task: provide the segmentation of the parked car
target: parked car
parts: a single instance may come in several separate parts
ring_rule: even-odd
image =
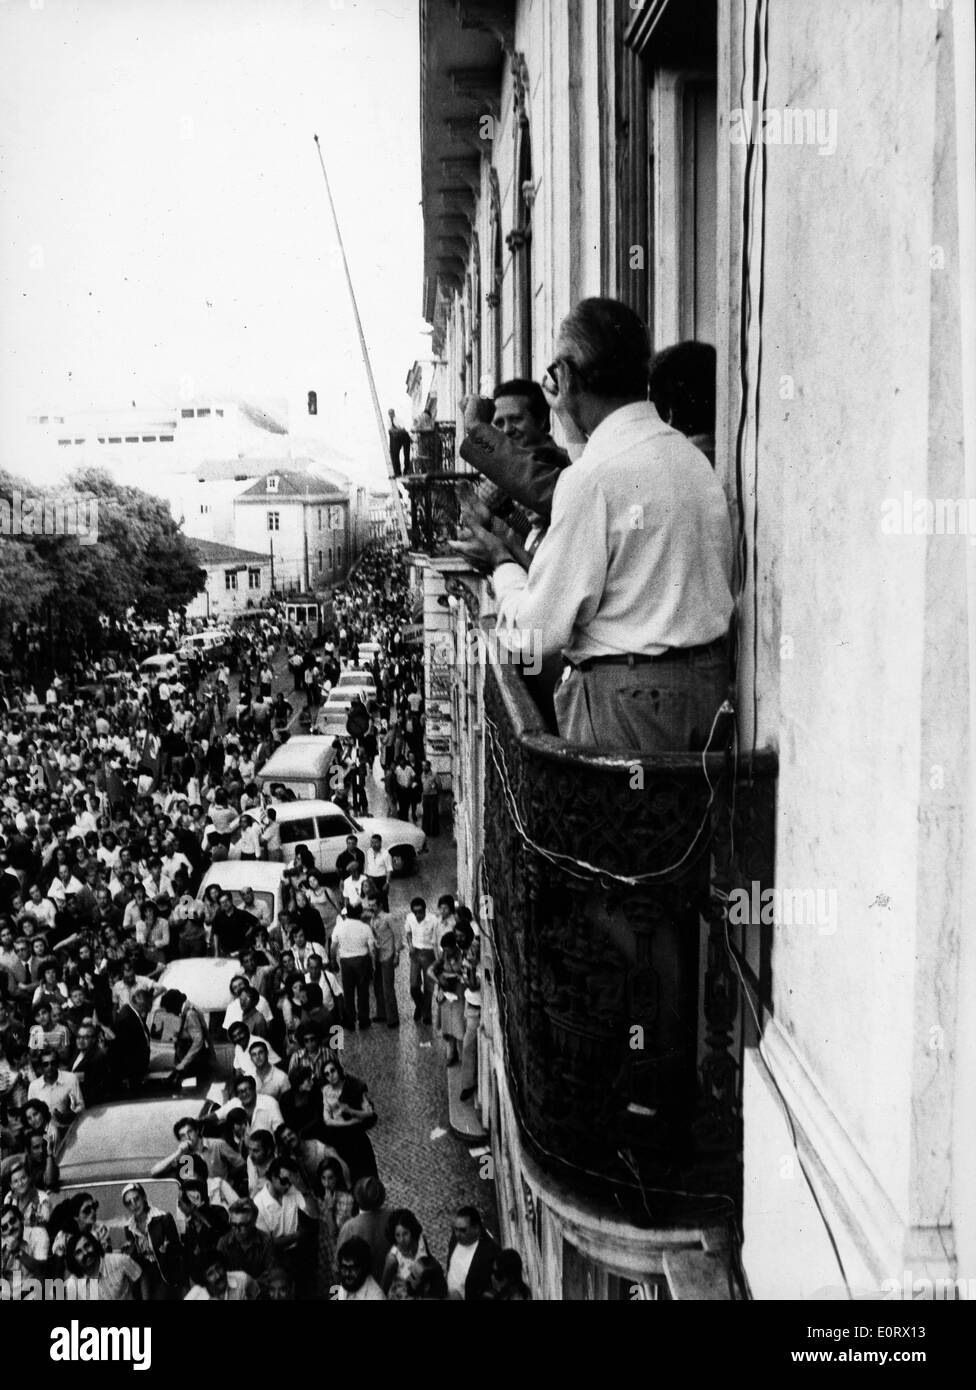
[[[215,631],[206,631],[187,636],[180,645],[178,656],[184,662],[193,657],[199,660],[206,666],[212,668],[229,656],[230,648],[227,639]]]
[[[302,800],[275,804],[285,862],[292,862],[298,844],[307,847],[321,871],[335,875],[338,856],[345,850],[346,836],[355,835],[360,848],[365,851],[373,834],[381,835],[383,847],[390,853],[395,871],[406,875],[415,870],[417,857],[425,847],[426,837],[419,827],[398,819],[379,817],[354,817],[332,802],[324,800]],[[242,868],[255,867],[246,863]]]
[[[337,685],[333,687],[333,693],[340,692],[361,693],[370,698],[376,698],[376,687],[372,675],[369,671],[358,668],[342,671]]]
[[[302,735],[288,739],[256,773],[255,779],[261,790],[270,794],[272,787],[279,786],[303,799],[324,798],[329,792],[329,772],[334,756],[333,739],[315,735]]]
[[[236,906],[243,906],[243,889],[253,888],[255,900],[271,913],[270,926],[276,925],[279,912],[284,908],[283,885],[283,861],[247,861],[228,859],[212,864],[203,877],[196,896],[201,902],[208,888],[213,884],[230,893]],[[166,983],[170,971],[177,965],[191,965],[195,962],[191,959],[172,963],[161,976],[160,983]],[[228,991],[224,1009],[230,1001],[229,978],[239,970],[233,970],[227,977]],[[220,958],[213,958],[212,964],[220,963]],[[204,1004],[194,999],[202,1009]],[[183,989],[182,984],[171,987]],[[188,990],[184,990],[188,997],[192,997]]]
[[[144,680],[155,681],[164,679],[172,683],[179,682],[182,670],[181,663],[177,655],[173,654],[159,654],[147,658],[140,663],[139,670],[140,674]]]
[[[145,1189],[150,1205],[174,1216],[179,1226],[183,1224],[177,1206],[179,1191],[175,1178],[155,1179],[149,1176],[154,1166],[174,1150],[173,1126],[179,1119],[189,1116],[200,1119],[211,1108],[198,1085],[177,1097],[150,1097],[93,1106],[85,1110],[68,1130],[58,1155],[60,1174],[58,1202],[83,1191],[91,1194],[99,1204],[98,1220],[109,1228],[113,1250],[120,1249],[127,1213],[122,1205],[121,1194],[128,1182],[139,1181]]]
[[[163,991],[177,989],[204,1014],[216,1056],[216,1075],[224,1079],[232,1074],[234,1046],[227,1040],[224,1029],[224,1016],[233,996],[230,989],[230,980],[241,971],[238,959],[215,957],[191,957],[170,962],[159,978],[158,985]],[[153,1037],[151,1044],[150,1074],[167,1072],[173,1065],[173,1044],[168,1017],[163,1015],[168,1027],[161,1037]],[[238,862],[234,868],[277,868],[279,881],[282,866]],[[148,1020],[151,1035],[155,1032],[158,1010],[158,998]],[[253,886],[258,898],[259,884],[249,881],[239,887]],[[233,890],[230,881],[215,880],[221,882],[221,887]],[[209,870],[226,868],[230,860]],[[234,875],[225,875],[223,880],[227,880]],[[236,896],[239,904],[240,892]]]

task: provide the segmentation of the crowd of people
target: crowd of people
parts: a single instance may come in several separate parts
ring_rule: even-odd
[[[313,632],[291,628],[273,613],[241,627],[213,670],[182,665],[179,677],[140,678],[145,641],[51,675],[40,701],[31,681],[4,680],[0,702],[0,1091],[3,1276],[97,1280],[102,1299],[525,1298],[517,1254],[496,1249],[475,1208],[460,1209],[441,1263],[411,1210],[389,1209],[369,1134],[378,1119],[366,1084],[342,1065],[341,1031],[398,1026],[397,967],[406,954],[415,1023],[436,1027],[468,1098],[475,1086],[479,1019],[478,930],[470,911],[445,893],[434,911],[417,895],[403,921],[389,911],[390,860],[377,836],[364,851],[351,835],[334,886],[300,847],[282,873],[283,905],[276,917],[261,894],[198,889],[208,869],[228,858],[280,860],[284,855],[272,807],[253,775],[297,720],[290,702],[275,688],[283,657],[310,709],[369,640],[375,694],[336,745],[334,800],[364,810],[367,777],[385,787],[392,811],[438,834],[440,788],[423,757],[422,654],[403,639],[414,602],[397,552],[368,551],[347,585],[333,594],[333,623],[319,652]],[[180,1219],[153,1206],[143,1182],[124,1187],[125,1228],[114,1250],[93,1193],[74,1191],[59,1202],[59,1156],[70,1128],[89,1106],[196,1085],[174,1133],[174,1150],[157,1163],[151,1176],[177,1179]],[[169,962],[210,953],[239,960],[223,1030],[233,1057],[221,1104],[199,1098],[220,1070],[207,1016],[189,997],[159,983]],[[156,654],[178,651],[180,633],[154,633]],[[236,703],[230,700],[231,666],[239,671]]]

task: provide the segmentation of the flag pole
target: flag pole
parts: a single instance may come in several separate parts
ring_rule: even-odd
[[[409,545],[409,539],[402,499],[397,482],[389,447],[387,434],[354,289],[332,193],[318,136],[314,134],[314,138],[322,171],[356,325],[363,360],[371,394],[380,440],[382,454],[386,460],[387,468],[400,538],[404,546]]]

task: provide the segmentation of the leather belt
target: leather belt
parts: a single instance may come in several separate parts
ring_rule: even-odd
[[[579,662],[567,663],[574,669],[585,673],[596,666],[609,665],[621,665],[629,667],[662,662],[686,661],[695,657],[719,652],[725,649],[728,635],[724,635],[711,642],[683,648],[670,648],[659,654],[623,654],[592,657]]]

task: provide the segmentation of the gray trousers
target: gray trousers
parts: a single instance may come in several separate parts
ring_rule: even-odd
[[[728,661],[724,648],[678,660],[662,660],[630,667],[625,664],[599,664],[584,672],[567,666],[554,698],[560,736],[568,741],[608,749],[639,750],[643,753],[700,751],[705,747],[716,715],[728,692]]]

